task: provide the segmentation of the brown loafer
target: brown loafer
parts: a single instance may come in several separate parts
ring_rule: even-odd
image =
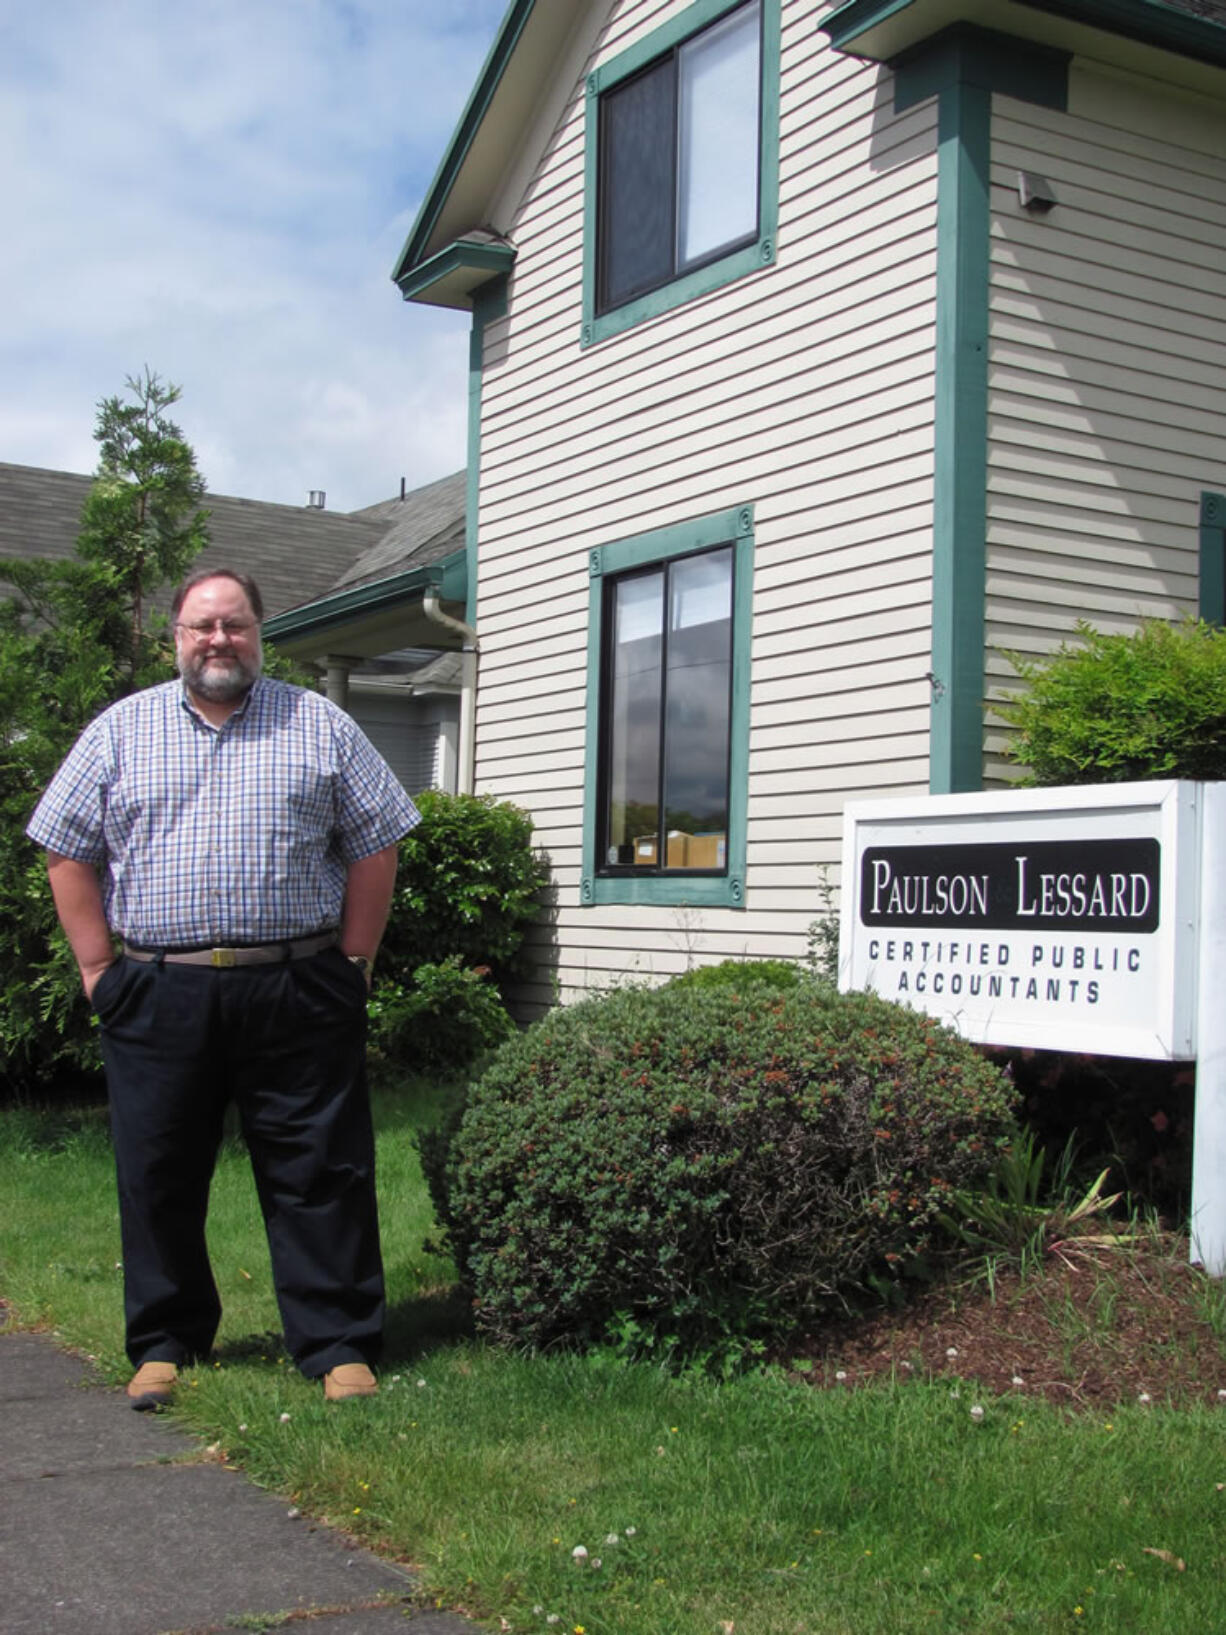
[[[174,1363],[166,1361],[152,1361],[142,1364],[128,1384],[126,1389],[131,1407],[137,1411],[153,1411],[168,1405],[172,1400],[177,1378],[177,1368]]]
[[[326,1401],[335,1402],[361,1397],[368,1397],[377,1393],[378,1385],[370,1368],[365,1363],[349,1363],[339,1365],[324,1375],[324,1392]]]

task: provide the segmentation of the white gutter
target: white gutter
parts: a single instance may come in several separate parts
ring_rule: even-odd
[[[460,794],[474,794],[475,772],[475,702],[479,645],[476,631],[464,622],[442,611],[436,587],[430,586],[423,593],[422,610],[429,620],[459,635],[462,641],[458,771],[457,786]]]

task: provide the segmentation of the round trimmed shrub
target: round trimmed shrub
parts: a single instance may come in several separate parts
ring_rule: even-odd
[[[668,1337],[681,1352],[784,1336],[918,1254],[949,1192],[982,1178],[1011,1129],[1012,1092],[1007,1080],[970,1046],[929,1019],[866,993],[845,994],[808,982],[787,991],[670,985],[654,990],[628,989],[558,1010],[503,1046],[475,1085],[445,1155],[435,1150],[435,1194],[483,1334],[502,1342],[538,1346],[600,1342],[616,1329]]]

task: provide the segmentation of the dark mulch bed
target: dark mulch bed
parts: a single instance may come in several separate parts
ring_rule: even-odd
[[[838,1321],[817,1335],[791,1344],[777,1359],[816,1386],[845,1389],[890,1376],[965,1382],[981,1394],[1041,1398],[1076,1409],[1108,1408],[1140,1400],[1184,1406],[1198,1402],[1226,1407],[1226,1288],[1181,1258],[1178,1244],[1163,1241],[1140,1250],[1084,1251],[1064,1259],[1056,1255],[1024,1276],[1005,1272],[991,1288],[984,1279],[928,1289],[902,1309]]]

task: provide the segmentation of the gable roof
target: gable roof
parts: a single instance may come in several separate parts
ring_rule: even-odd
[[[572,0],[512,0],[391,276],[406,298],[455,307],[471,308],[473,292],[482,284],[510,269],[515,249],[493,229],[487,218],[493,184],[520,148],[542,105],[542,92],[590,5]]]
[[[406,299],[468,309],[479,286],[511,268],[515,251],[489,223],[490,206],[512,156],[520,150],[543,101],[542,93],[591,6],[570,0],[512,0],[391,276]],[[950,24],[964,21],[1144,69],[1160,51],[1172,78],[1217,88],[1226,65],[1226,0],[827,0],[816,26],[842,51],[884,62]]]
[[[275,613],[325,592],[388,532],[388,522],[378,518],[208,494],[201,503],[208,512],[210,542],[193,566],[230,566],[251,575],[259,584],[268,613]],[[66,558],[75,553],[82,508],[94,480],[90,476],[0,462],[0,556]]]
[[[337,648],[362,658],[415,647],[438,651],[455,645],[455,635],[427,619],[420,608],[426,590],[433,589],[456,611],[463,612],[467,581],[465,542],[467,484],[464,470],[349,515],[206,493],[210,541],[193,566],[229,566],[251,575],[259,585],[266,606],[265,633],[294,658],[310,659]],[[0,462],[0,556],[65,558],[74,554],[83,504],[93,477]],[[449,672],[440,673],[443,690],[449,686]]]
[[[381,537],[336,578],[333,588],[338,590],[386,578],[411,567],[430,565],[465,547],[467,474],[464,469],[398,498],[383,502],[351,515],[380,523]]]

